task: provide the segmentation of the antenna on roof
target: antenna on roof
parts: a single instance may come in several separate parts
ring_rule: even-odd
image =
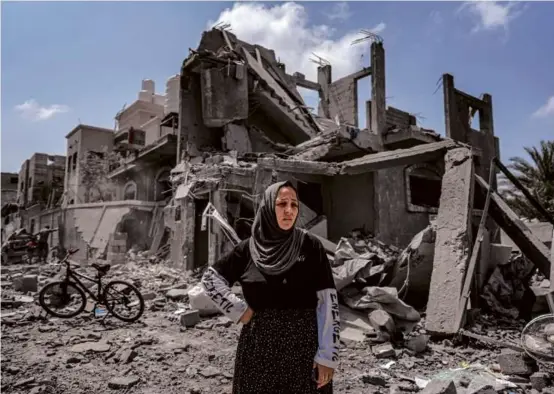
[[[232,31],[231,26],[229,23],[221,21],[222,22],[220,22],[213,26],[213,29],[223,30],[227,30]]]
[[[310,58],[309,60],[314,63],[318,64],[320,66],[324,66],[329,65],[330,67],[331,63],[329,61],[323,58],[312,52],[312,55],[316,58]]]
[[[383,38],[375,33],[367,29],[363,29],[359,32],[364,36],[352,41],[351,45],[359,44],[359,43],[367,41],[381,43],[383,42]]]

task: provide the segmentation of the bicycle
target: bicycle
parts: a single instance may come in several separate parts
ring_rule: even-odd
[[[90,265],[98,271],[94,279],[73,270],[68,258],[80,249],[69,249],[63,259],[58,262],[66,264],[66,276],[63,280],[59,281],[50,282],[40,290],[39,297],[39,302],[42,308],[48,313],[59,318],[71,318],[76,316],[82,312],[86,307],[87,303],[87,297],[86,293],[96,302],[95,309],[99,305],[105,305],[108,313],[103,317],[105,318],[110,314],[114,315],[116,318],[125,322],[133,322],[139,319],[143,314],[145,307],[145,303],[141,293],[134,285],[122,280],[113,280],[102,286],[102,279],[108,272],[110,268],[109,264],[94,263]],[[122,301],[123,306],[128,310],[130,306],[138,306],[138,314],[131,316],[124,316],[117,311],[114,304],[117,300]],[[78,305],[77,310],[67,313],[62,313],[52,310],[51,306],[46,303],[46,301],[53,301],[57,306],[61,306],[65,308],[69,305]],[[82,283],[79,277],[94,282],[97,286],[97,294],[95,294]],[[48,291],[57,287],[61,289],[52,296],[48,295]],[[129,296],[132,292],[139,300],[130,303]],[[119,291],[115,289],[116,285],[123,285],[125,290]],[[114,298],[114,294],[118,295],[117,299]]]

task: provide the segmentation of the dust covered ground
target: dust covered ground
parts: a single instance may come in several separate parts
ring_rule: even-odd
[[[75,394],[116,392],[154,394],[191,393],[231,393],[234,353],[241,328],[221,315],[204,318],[192,328],[181,327],[178,311],[189,308],[185,292],[198,280],[193,278],[186,280],[176,271],[164,266],[146,261],[129,263],[112,269],[105,280],[116,279],[129,280],[138,286],[147,299],[145,313],[137,323],[123,323],[111,316],[104,320],[86,312],[74,318],[65,320],[46,316],[37,302],[37,292],[22,293],[14,290],[14,280],[21,274],[38,276],[38,289],[58,274],[59,266],[2,266],[2,319],[1,360],[2,376],[1,387],[3,393],[68,393]],[[394,351],[381,358],[375,357],[369,342],[342,342],[340,368],[336,373],[334,387],[336,393],[396,393],[420,391],[414,378],[429,379],[438,372],[478,363],[497,370],[496,362],[500,349],[461,337],[437,342],[429,342],[419,354],[395,342]],[[489,321],[481,321],[473,328],[477,333],[508,342],[517,341],[519,325],[501,331]],[[470,382],[457,383],[459,393],[491,393],[470,385],[473,375],[468,374]],[[520,387],[498,392],[535,392],[528,378],[520,377],[518,383]],[[420,324],[415,333],[425,334]]]

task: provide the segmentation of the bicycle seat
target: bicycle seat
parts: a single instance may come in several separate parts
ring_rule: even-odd
[[[106,264],[98,263],[92,263],[91,266],[97,270],[102,273],[107,273],[110,269],[110,264],[104,263]]]

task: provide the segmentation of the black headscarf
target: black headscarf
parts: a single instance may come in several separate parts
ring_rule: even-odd
[[[279,190],[283,187],[289,187],[297,191],[289,181],[273,183],[266,189],[252,226],[252,231],[249,243],[249,247],[253,261],[260,271],[269,275],[278,275],[284,273],[292,267],[298,258],[305,234],[304,230],[296,228],[296,221],[291,229],[287,230],[281,229],[278,224],[275,207],[276,200]]]

